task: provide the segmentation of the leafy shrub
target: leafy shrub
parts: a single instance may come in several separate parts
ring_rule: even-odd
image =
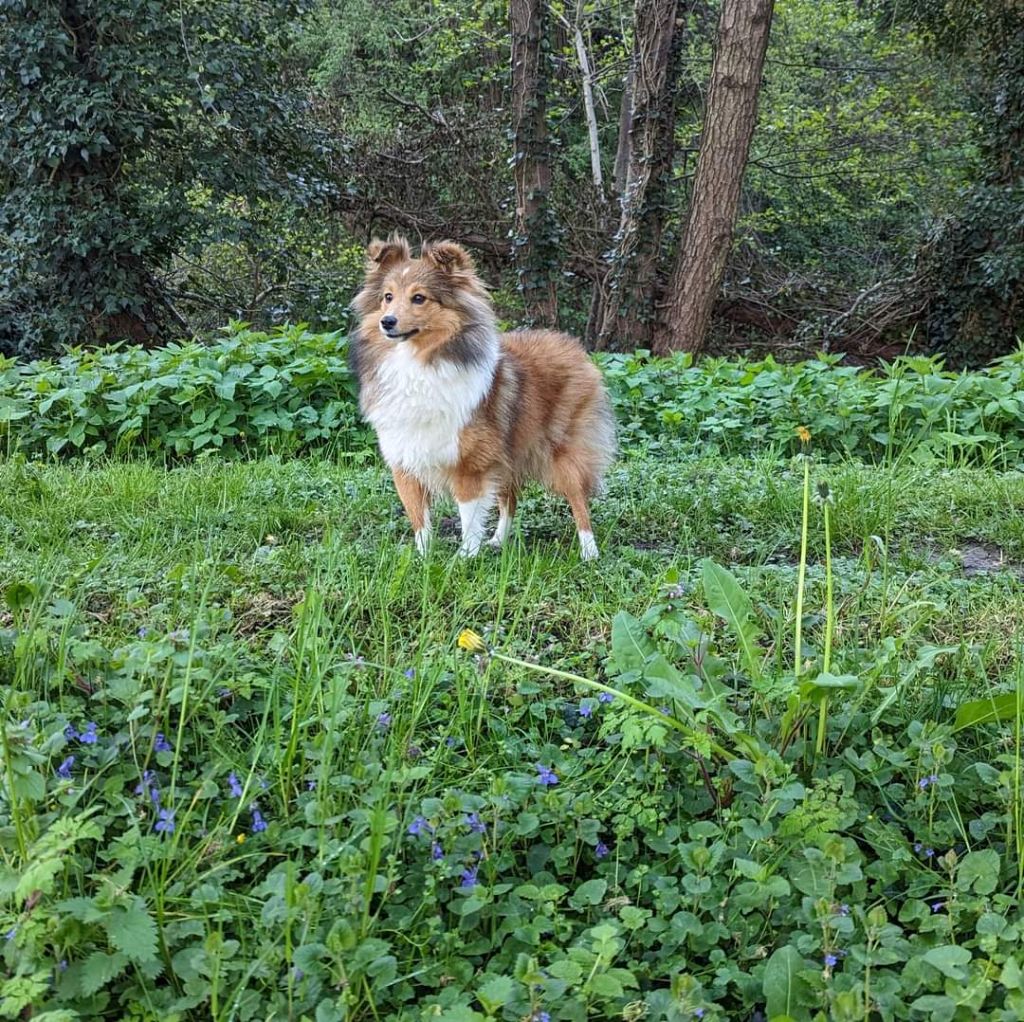
[[[265,334],[234,322],[214,344],[175,344],[159,349],[74,350],[56,362],[0,360],[0,437],[7,433],[7,448],[36,454],[111,453],[139,450],[177,458],[218,450],[225,458],[272,451],[297,452],[330,445],[353,454],[367,451],[373,440],[356,413],[356,385],[345,360],[347,340],[339,333],[317,334],[300,325]],[[656,360],[644,352],[595,356],[608,382],[625,447],[676,450],[686,446],[735,455],[769,447],[794,453],[799,445],[794,426],[808,425],[818,454],[876,460],[898,453],[915,459],[1019,464],[1024,450],[1024,353],[1005,356],[983,371],[969,373],[943,372],[939,358],[907,357],[874,372],[838,365],[839,357],[826,355],[795,366],[772,360],[706,360],[694,365],[688,355]]]

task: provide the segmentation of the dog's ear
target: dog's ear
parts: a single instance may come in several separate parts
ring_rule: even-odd
[[[378,270],[385,270],[393,264],[409,259],[411,255],[410,246],[405,238],[397,234],[392,234],[386,241],[375,239],[371,241],[367,249],[367,265],[366,269],[368,274]]]
[[[471,274],[475,272],[475,266],[471,257],[462,246],[452,241],[442,241],[423,244],[421,258],[441,271],[448,274],[459,273]]]

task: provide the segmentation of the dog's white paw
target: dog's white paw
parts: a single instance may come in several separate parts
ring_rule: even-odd
[[[428,551],[431,541],[431,534],[429,529],[422,529],[415,532],[414,540],[417,551],[421,555],[425,555]]]
[[[579,536],[581,551],[581,559],[585,561],[590,561],[598,559],[599,553],[596,542],[591,532],[580,531]]]

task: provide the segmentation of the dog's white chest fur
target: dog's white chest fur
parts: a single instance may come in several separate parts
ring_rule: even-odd
[[[379,365],[372,394],[365,408],[365,416],[375,429],[382,454],[389,466],[406,471],[433,489],[439,488],[439,476],[457,462],[460,433],[487,395],[492,384],[498,357],[498,341],[495,336],[493,347],[482,364],[463,366],[444,360],[425,366],[415,356],[410,345],[400,343]]]

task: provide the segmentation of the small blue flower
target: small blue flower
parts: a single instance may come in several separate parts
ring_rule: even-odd
[[[439,861],[443,859],[444,855],[443,849],[440,843],[436,841],[432,843],[431,850],[431,856],[434,861]]]
[[[267,829],[268,825],[258,808],[252,810],[252,822],[251,829],[252,833],[257,833],[265,831]]]
[[[156,736],[154,747],[156,752],[172,752],[173,748],[162,732],[158,732]]]
[[[824,963],[827,967],[832,968],[838,963],[838,959],[836,955],[831,953],[829,953],[824,956]]]
[[[79,734],[72,724],[69,723],[64,730],[64,735],[67,740],[70,741],[79,739]]]
[[[403,672],[405,677],[410,680],[414,678],[416,673],[415,668],[411,667]]]
[[[477,882],[478,865],[475,864],[462,870],[460,887],[464,889],[469,889],[475,886]]]
[[[145,626],[141,626],[137,631],[138,637],[144,639],[148,634],[149,629]]]
[[[472,833],[483,833],[487,830],[486,826],[475,812],[468,815],[465,819],[466,824]]]
[[[536,767],[538,771],[538,783],[547,786],[553,786],[559,783],[557,775],[552,768],[547,767],[540,763],[536,763]]]
[[[932,848],[927,848],[924,853],[927,858],[932,858],[936,854]]]
[[[593,706],[588,702],[585,701],[580,703],[578,712],[581,717],[588,718],[593,714]]]
[[[944,907],[944,903],[939,901],[931,903],[931,909],[933,913],[940,912]]]
[[[933,774],[923,778],[918,782],[918,786],[921,790],[925,790],[931,785],[938,783],[938,775]]]
[[[70,755],[64,759],[57,769],[56,774],[61,778],[67,780],[72,778],[71,769],[75,761],[75,755]]]
[[[68,963],[66,959],[61,959],[58,964],[58,968],[60,972],[65,972],[68,966]]]
[[[5,941],[9,941],[13,940],[16,935],[17,931],[17,927],[15,926],[8,930],[4,935]]]
[[[698,1006],[693,1013],[695,1018],[700,1019],[704,1017],[705,1013],[705,1009]]]
[[[315,779],[311,779],[307,781],[307,790],[312,792],[316,790],[317,785],[317,781]]]
[[[913,846],[915,853],[920,853],[923,849],[923,844],[917,841]]]
[[[424,816],[416,816],[407,829],[408,835],[417,836],[427,833],[433,833],[434,829]]]
[[[231,796],[239,799],[243,794],[243,789],[234,771],[229,773],[227,780]]]
[[[658,707],[659,712],[663,715],[670,716],[670,711],[669,707],[663,705]]]
[[[95,722],[91,721],[86,724],[85,730],[77,736],[81,744],[94,744],[98,742],[97,725]]]
[[[154,827],[157,832],[170,834],[175,832],[175,824],[174,822],[175,810],[163,808],[158,811],[158,819]]]
[[[848,904],[844,903],[839,906],[839,914],[842,916],[849,916],[850,912],[850,908]]]
[[[379,714],[376,721],[376,725],[380,730],[385,731],[389,728],[392,722],[392,716],[386,711]]]
[[[613,694],[609,692],[602,691],[598,696],[598,701],[601,703],[611,703],[615,698]]]
[[[304,978],[304,973],[302,969],[297,966],[293,968],[292,973],[293,980],[296,982],[300,982]]]
[[[599,841],[595,848],[595,856],[599,859],[606,857],[610,851],[609,847],[602,841]]]
[[[154,783],[154,772],[151,770],[145,770],[139,784],[134,788],[134,793],[139,796],[148,796],[155,802],[159,802],[159,794],[156,786]]]
[[[533,1018],[533,1022],[550,1022],[550,1014],[545,1011],[539,1011],[534,1014]]]

